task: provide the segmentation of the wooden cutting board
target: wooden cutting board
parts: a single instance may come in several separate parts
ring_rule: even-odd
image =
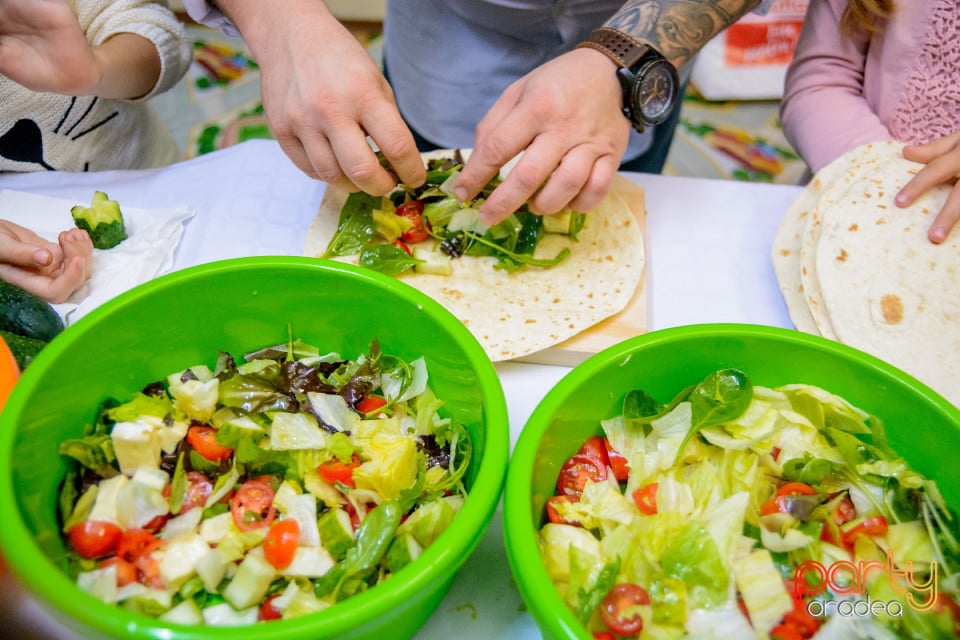
[[[593,326],[571,338],[550,348],[516,359],[519,362],[554,365],[573,367],[592,355],[623,340],[648,332],[648,300],[646,284],[646,265],[642,279],[630,302],[622,311]],[[636,217],[646,240],[645,228],[646,212],[643,188],[620,175],[616,175],[613,187],[624,199]],[[650,256],[644,247],[645,259]]]

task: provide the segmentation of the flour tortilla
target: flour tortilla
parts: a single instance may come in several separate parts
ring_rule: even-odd
[[[960,230],[956,230],[939,246],[928,241],[927,231],[952,190],[946,184],[930,190],[906,209],[894,205],[894,196],[923,166],[902,158],[902,143],[871,145],[859,155],[863,163],[850,167],[849,187],[829,198],[826,193],[817,210],[822,214],[816,254],[816,269],[827,315],[839,341],[875,355],[916,376],[955,404],[960,404],[960,298]]]
[[[798,330],[812,334],[825,335],[820,326],[826,320],[821,316],[819,323],[810,309],[816,306],[822,306],[818,287],[811,286],[817,297],[812,301],[808,300],[803,284],[804,272],[801,256],[804,235],[809,221],[817,216],[817,207],[824,192],[846,168],[846,162],[834,162],[824,168],[813,177],[785,214],[775,234],[771,256],[775,272],[791,319]],[[816,281],[807,274],[810,281]]]
[[[819,172],[788,211],[776,234],[772,254],[775,271],[791,317],[798,329],[823,335],[876,356],[913,375],[960,407],[960,359],[955,357],[960,347],[960,297],[954,294],[960,289],[960,230],[956,230],[939,246],[927,240],[928,228],[946,200],[951,187],[942,185],[927,192],[910,207],[900,208],[893,203],[894,196],[923,166],[902,158],[902,143],[884,142],[864,145],[845,154]]]
[[[618,175],[611,191],[598,207],[589,213],[576,242],[559,234],[546,234],[537,249],[536,257],[553,257],[564,247],[570,247],[571,254],[563,263],[550,269],[524,268],[511,274],[495,268],[496,258],[466,256],[453,260],[453,274],[446,276],[432,274],[406,273],[398,277],[441,303],[470,329],[493,361],[511,360],[541,351],[564,341],[624,309],[643,279],[646,260],[643,236],[638,216],[644,213],[631,211],[624,195],[637,187]],[[346,193],[329,186],[317,215],[308,230],[304,247],[305,255],[318,257],[323,254],[335,232]],[[357,256],[350,256],[345,261],[357,263]]]
[[[822,206],[826,203],[838,201],[850,188],[852,183],[859,175],[876,170],[878,163],[882,163],[881,156],[873,151],[879,147],[886,148],[887,143],[863,145],[838,158],[818,172],[813,181],[820,185],[820,197],[804,224],[801,236],[800,259],[800,273],[802,289],[807,306],[820,334],[836,341],[838,337],[826,309],[826,304],[821,291],[822,286],[817,270],[817,250],[821,235],[823,213]]]

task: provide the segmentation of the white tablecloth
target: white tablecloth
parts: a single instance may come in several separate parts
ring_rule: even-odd
[[[647,208],[648,281],[651,330],[706,322],[739,322],[792,327],[769,260],[772,241],[779,219],[799,193],[800,187],[639,174],[624,174],[645,188]],[[131,172],[116,171],[92,174],[37,173],[0,175],[0,187],[58,197],[86,199],[93,187],[128,206],[151,209],[188,205],[197,212],[188,222],[175,256],[173,270],[216,260],[255,255],[301,255],[304,235],[323,195],[324,184],[306,178],[272,141],[252,141],[162,169]],[[459,640],[532,639],[541,637],[525,610],[510,574],[503,545],[500,512],[433,617],[416,638],[448,640],[453,632]],[[507,399],[512,445],[541,397],[569,370],[562,367],[502,362],[497,366]],[[5,575],[0,575],[0,624],[9,637],[75,638],[70,632],[48,620],[38,606]]]

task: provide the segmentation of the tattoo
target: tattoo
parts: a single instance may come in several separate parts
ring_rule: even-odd
[[[731,24],[760,4],[760,0],[628,0],[615,15],[608,20],[604,25],[617,29],[653,46],[678,67],[693,58],[700,49],[711,39]]]

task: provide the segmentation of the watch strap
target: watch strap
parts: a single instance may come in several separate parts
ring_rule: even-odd
[[[619,30],[609,27],[601,27],[591,32],[587,39],[577,45],[578,48],[585,47],[594,49],[606,55],[619,67],[630,69],[636,65],[646,54],[652,50],[650,46]]]

